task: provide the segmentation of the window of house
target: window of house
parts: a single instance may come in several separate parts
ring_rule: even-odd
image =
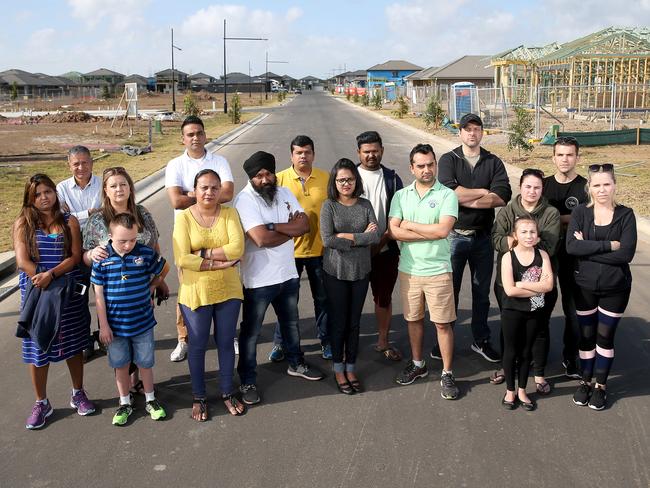
[[[397,78],[399,76],[399,72],[397,71],[392,71],[392,77]]]

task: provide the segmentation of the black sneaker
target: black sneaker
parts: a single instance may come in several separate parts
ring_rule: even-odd
[[[588,403],[589,408],[598,411],[603,410],[606,406],[606,392],[604,388],[595,387]]]
[[[577,363],[574,359],[566,359],[561,363],[565,369],[565,374],[568,378],[577,379],[581,379],[581,374],[578,368]]]
[[[425,363],[422,367],[417,367],[413,361],[410,361],[402,373],[396,378],[396,382],[400,385],[408,385],[412,383],[417,379],[426,377],[428,375],[428,371]]]
[[[442,360],[442,357],[439,345],[437,344],[438,343],[434,344],[430,353],[430,357],[433,359]]]
[[[573,396],[573,401],[575,405],[581,406],[585,406],[587,405],[592,394],[592,389],[590,385],[584,381],[581,381],[579,386]]]
[[[480,342],[476,342],[472,343],[471,348],[472,350],[480,355],[488,361],[495,363],[500,362],[501,358],[500,354],[495,351],[492,347],[489,341],[484,341]]]
[[[287,373],[292,376],[300,377],[312,381],[316,381],[320,380],[324,378],[324,374],[315,368],[310,366],[305,363],[299,363],[296,367],[288,366]]]
[[[440,382],[441,386],[441,395],[443,399],[451,400],[455,400],[458,396],[459,390],[455,383],[455,380],[452,373],[448,372],[442,374]]]
[[[260,402],[260,397],[254,384],[240,385],[240,390],[242,394],[242,400],[245,404],[250,405],[256,404]]]

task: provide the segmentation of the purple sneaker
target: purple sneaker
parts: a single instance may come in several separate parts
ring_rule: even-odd
[[[91,414],[95,412],[95,406],[93,402],[88,399],[86,395],[85,390],[81,390],[76,394],[71,397],[70,402],[70,406],[76,409],[79,415],[83,416]]]
[[[33,407],[31,415],[28,418],[26,422],[26,428],[31,430],[40,428],[45,425],[47,416],[48,417],[53,414],[53,409],[49,401],[46,403],[36,402]]]

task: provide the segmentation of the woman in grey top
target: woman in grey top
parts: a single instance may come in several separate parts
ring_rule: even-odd
[[[324,279],[329,305],[328,309],[334,372],[338,389],[342,393],[350,395],[361,391],[361,385],[355,373],[355,366],[358,349],[360,318],[368,287],[371,262],[370,246],[379,242],[380,237],[374,212],[370,202],[359,195],[364,191],[360,175],[354,163],[348,159],[343,158],[338,161],[331,170],[328,186],[328,198],[323,204],[320,217],[320,231],[324,246],[323,263]]]

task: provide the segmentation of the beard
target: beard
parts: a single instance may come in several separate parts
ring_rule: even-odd
[[[254,189],[263,199],[268,206],[270,206],[273,204],[277,191],[277,183],[267,184],[258,186],[252,185]]]

